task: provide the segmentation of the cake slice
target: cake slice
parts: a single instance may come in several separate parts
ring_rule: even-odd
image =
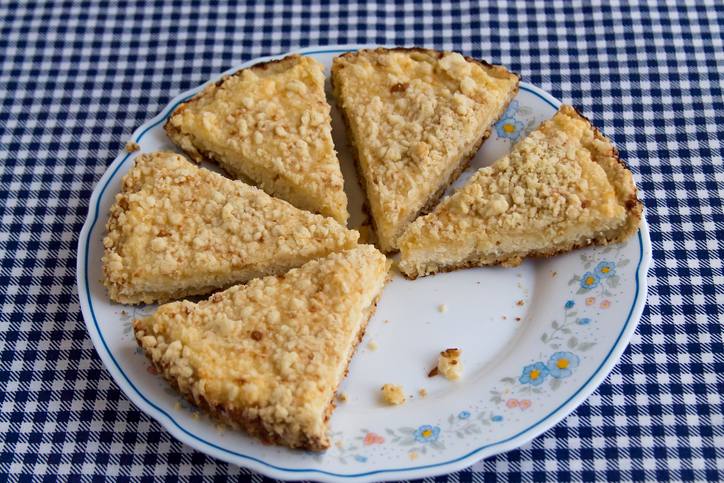
[[[338,386],[346,374],[348,364],[363,335],[387,281],[389,264],[384,256],[371,245],[360,245],[356,249],[333,254],[326,258],[310,262],[283,275],[254,280],[247,284],[233,287],[197,304],[185,300],[161,306],[154,315],[132,321],[137,343],[165,380],[190,402],[209,414],[266,442],[313,451],[322,451],[330,446],[326,424],[335,406],[333,402]]]
[[[433,213],[414,221],[400,239],[401,261],[398,268],[410,279],[435,273],[468,267],[490,265],[518,266],[527,257],[546,257],[588,246],[623,242],[639,230],[643,205],[637,198],[637,191],[630,172],[619,158],[617,149],[573,107],[564,104],[551,120],[544,122],[524,140],[517,143],[509,153],[490,166],[479,170],[462,189],[444,200]]]
[[[348,217],[346,196],[343,190],[343,179],[332,139],[330,109],[325,97],[323,65],[311,58],[293,54],[281,60],[261,63],[224,77],[176,108],[164,126],[169,138],[183,149],[186,154],[199,163],[204,160],[218,164],[232,176],[259,187],[269,194],[282,199],[299,208],[331,217],[345,225]]]
[[[200,169],[178,154],[156,152],[136,157],[134,167],[122,179],[122,189],[110,211],[103,261],[104,283],[112,299],[118,302],[133,304],[159,302],[190,295],[203,294],[263,276],[283,273],[314,259],[326,256],[332,252],[355,248],[359,234],[343,227],[332,219],[298,209],[240,181],[234,181],[205,169]]]
[[[433,209],[448,186],[455,181],[467,166],[517,93],[519,77],[500,66],[494,66],[453,53],[419,49],[378,49],[345,54],[334,59],[332,70],[332,82],[337,103],[347,127],[347,136],[357,167],[360,182],[366,192],[367,204],[379,242],[379,248],[386,253],[397,251],[397,240],[404,230],[416,217]]]

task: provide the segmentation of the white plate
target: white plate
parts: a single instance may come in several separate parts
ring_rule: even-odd
[[[111,303],[101,282],[102,237],[110,206],[135,155],[122,153],[109,167],[92,194],[88,217],[79,239],[77,274],[82,313],[97,351],[117,383],[138,407],[160,422],[175,438],[213,457],[253,469],[274,478],[292,479],[377,481],[420,478],[459,470],[485,457],[515,448],[550,428],[577,407],[604,380],[624,350],[638,322],[646,300],[646,277],[651,251],[647,224],[627,244],[583,250],[549,259],[527,260],[517,268],[487,267],[442,274],[409,282],[398,274],[388,286],[340,388],[351,400],[338,404],[330,423],[332,448],[317,454],[266,446],[238,431],[218,432],[209,419],[191,417],[195,411],[154,373],[133,339],[130,320],[152,312],[154,307],[131,307]],[[510,150],[510,145],[556,112],[560,102],[539,89],[521,82],[520,92],[472,163],[475,169],[489,164]],[[358,185],[338,113],[333,106],[333,130],[350,200],[351,228],[361,223],[362,194]],[[178,96],[156,117],[139,128],[132,136],[144,152],[175,148],[162,130],[163,122],[178,103],[199,91],[201,86]],[[427,375],[442,350],[453,347],[462,349],[464,376],[458,383]],[[381,401],[380,387],[387,382],[403,385],[409,401],[394,408]],[[334,57],[359,45],[300,50],[323,63],[328,71]],[[459,187],[474,172],[471,168],[454,184]],[[273,57],[251,61],[227,72],[233,71]]]

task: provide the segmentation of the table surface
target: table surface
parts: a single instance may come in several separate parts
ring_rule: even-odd
[[[420,5],[372,0],[303,7],[292,3],[207,6],[144,1],[105,8],[81,1],[0,4],[0,293],[0,479],[60,474],[65,478],[219,477],[258,481],[265,478],[246,469],[220,462],[174,440],[159,424],[139,411],[118,388],[95,352],[80,313],[75,277],[77,240],[95,184],[136,127],[157,114],[172,97],[245,60],[315,45],[373,43],[449,49],[505,66],[563,101],[579,107],[615,143],[634,175],[650,226],[654,261],[648,275],[648,305],[630,345],[611,374],[591,397],[558,425],[521,448],[478,463],[461,472],[434,478],[438,481],[522,480],[527,481],[599,480],[699,481],[724,479],[724,424],[722,413],[724,362],[720,315],[724,309],[724,280],[722,276],[724,103],[722,99],[724,4],[711,1],[684,6],[640,2],[580,7],[565,1],[509,1],[492,7],[471,2]]]

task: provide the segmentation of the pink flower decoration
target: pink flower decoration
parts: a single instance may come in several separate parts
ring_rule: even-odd
[[[605,300],[601,302],[600,306],[602,309],[606,309],[610,307],[611,306],[611,302],[607,300]]]
[[[522,410],[529,408],[531,405],[532,404],[530,400],[526,399],[520,401],[519,406]]]
[[[368,446],[377,443],[377,444],[381,444],[385,442],[385,438],[375,434],[376,433],[368,433],[365,437],[363,443],[363,444]]]
[[[590,297],[586,299],[585,302],[586,305],[589,306],[593,305],[595,303],[596,299],[595,297]]]
[[[519,403],[516,399],[510,399],[506,402],[506,406],[509,408],[513,408],[518,407]]]

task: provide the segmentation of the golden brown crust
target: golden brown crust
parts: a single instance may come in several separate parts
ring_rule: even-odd
[[[519,77],[503,68],[451,53],[414,48],[378,49],[344,54],[335,59],[332,69],[332,82],[338,107],[345,123],[347,138],[366,198],[366,205],[372,217],[378,239],[378,247],[387,254],[397,251],[396,240],[410,221],[434,208],[447,187],[464,171],[517,91]],[[428,98],[436,107],[426,106]],[[400,117],[408,123],[400,127]],[[400,66],[407,62],[418,67]]]
[[[447,272],[469,267],[491,265],[518,266],[524,258],[552,256],[588,246],[622,242],[637,232],[641,221],[642,209],[631,174],[608,139],[573,107],[563,105],[553,119],[542,124],[531,136],[514,147],[510,154],[476,173],[461,191],[446,199],[434,213],[415,222],[401,238],[403,256],[400,265],[401,272],[411,279],[440,272]],[[433,255],[438,245],[445,245],[445,253]]]
[[[170,139],[197,163],[205,161],[219,165],[233,177],[258,186],[269,194],[285,200],[300,208],[332,217],[344,225],[348,217],[346,195],[343,189],[343,180],[331,135],[330,105],[326,102],[322,65],[310,58],[294,54],[281,59],[254,65],[222,78],[177,107],[170,115],[164,127]]]
[[[112,299],[122,303],[138,304],[212,292],[256,277],[285,272],[310,260],[356,246],[357,232],[345,229],[333,220],[298,209],[255,188],[197,167],[178,154],[158,152],[137,156],[134,166],[122,180],[122,189],[110,211],[103,261],[104,283]]]
[[[364,246],[309,263],[282,276],[270,277],[232,288],[198,304],[178,302],[162,306],[154,316],[133,320],[136,341],[162,377],[190,402],[219,420],[245,430],[264,441],[312,451],[321,451],[329,446],[326,424],[334,407],[334,399],[338,385],[346,374],[356,346],[362,339],[366,326],[389,279],[387,259],[370,245]]]

